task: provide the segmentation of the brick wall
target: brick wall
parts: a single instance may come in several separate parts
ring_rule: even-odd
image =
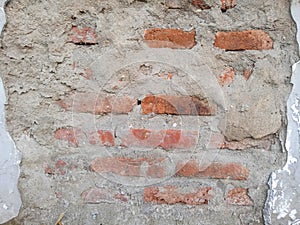
[[[8,128],[23,154],[22,173],[20,184],[24,204],[16,224],[49,224],[55,222],[60,213],[66,212],[62,224],[263,224],[262,210],[265,200],[269,173],[285,163],[280,141],[285,127],[285,101],[289,88],[290,65],[296,58],[296,45],[294,41],[294,26],[289,15],[288,2],[256,1],[211,0],[175,1],[112,1],[82,2],[62,1],[57,3],[20,1],[15,0],[7,5],[8,22],[3,38],[1,53],[1,67],[9,98],[7,109]]]

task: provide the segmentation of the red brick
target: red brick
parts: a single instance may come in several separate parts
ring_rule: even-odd
[[[52,169],[49,165],[45,165],[44,168],[44,172],[47,174],[51,175],[55,174],[54,169],[53,171],[53,167]]]
[[[56,138],[56,139],[68,141],[69,144],[74,146],[77,147],[82,143],[86,143],[86,140],[88,140],[90,144],[95,145],[113,146],[115,145],[114,141],[114,137],[111,131],[101,130],[89,132],[91,131],[86,132],[81,130],[78,128],[60,128],[55,131],[54,137]]]
[[[234,205],[247,206],[251,206],[253,205],[253,201],[252,200],[248,194],[248,189],[246,188],[236,188],[229,190],[226,196],[226,200],[228,204]]]
[[[192,0],[192,5],[194,5],[194,6],[203,10],[212,8],[207,4],[206,3],[204,0]]]
[[[245,180],[247,180],[249,175],[249,170],[241,164],[235,163],[226,163],[226,164],[215,162],[211,163],[207,165],[203,165],[199,164],[196,160],[191,160],[187,162],[179,162],[176,167],[177,174],[178,176],[193,177],[200,177],[207,178],[222,179]]]
[[[221,76],[220,76],[218,81],[221,86],[228,85],[229,85],[234,81],[235,75],[234,69],[231,67],[227,68],[226,69]]]
[[[84,70],[84,72],[79,73],[79,75],[89,80],[92,78],[92,73],[93,73],[91,69],[87,68]]]
[[[78,139],[81,138],[83,138],[84,134],[83,133],[80,129],[76,128],[60,128],[56,130],[54,135],[56,139],[68,141],[69,144],[73,144],[76,147],[78,147],[79,141]]]
[[[115,199],[118,199],[122,201],[123,202],[127,202],[128,200],[128,199],[124,194],[116,193],[114,196]]]
[[[208,146],[209,149],[214,149],[218,148],[220,149],[241,150],[253,148],[259,149],[270,150],[272,143],[273,145],[274,140],[274,136],[270,135],[261,139],[246,138],[240,141],[226,141],[224,136],[219,133],[215,133],[211,135],[210,142]]]
[[[163,191],[161,190],[157,187],[148,187],[144,189],[144,198],[145,202],[153,202],[161,204],[174,204],[179,203],[191,205],[208,204],[209,200],[211,199],[211,195],[209,193],[212,188],[210,187],[205,187],[199,188],[196,192],[186,193],[181,193],[177,191],[177,187],[173,186],[165,186]]]
[[[252,74],[253,73],[254,65],[250,65],[252,66],[247,67],[244,71],[243,73],[245,80],[248,80]]]
[[[131,147],[149,147],[153,148],[160,147],[166,150],[177,149],[188,149],[193,148],[196,146],[198,138],[198,131],[194,131],[172,130],[159,130],[137,129],[130,129],[127,134],[122,137],[122,146]]]
[[[152,113],[159,114],[183,115],[190,115],[209,116],[215,114],[217,106],[214,104],[209,103],[206,99],[200,99],[195,96],[173,96],[159,95],[157,96],[151,95],[144,97],[141,104],[142,108],[142,114],[148,114]]]
[[[114,141],[114,137],[112,133],[109,131],[101,130],[99,130],[95,132],[91,132],[89,136],[89,143],[95,145],[100,143],[102,145],[109,146],[113,146],[115,145]]]
[[[228,10],[226,9],[230,9],[235,7],[236,5],[236,0],[221,0],[221,10],[224,12]]]
[[[93,204],[97,203],[106,202],[110,202],[113,200],[111,195],[110,191],[107,190],[102,188],[92,188],[85,191],[81,194],[81,197],[85,203],[93,203]]]
[[[124,176],[145,177],[160,178],[164,177],[166,172],[165,167],[164,158],[153,159],[149,158],[140,158],[132,159],[134,158],[116,157],[112,157],[108,158],[98,158],[94,159],[91,163],[90,170],[99,173],[112,173]],[[146,169],[145,175],[140,169]]]
[[[268,150],[270,150],[272,144],[274,139],[272,136],[269,136],[262,139],[257,139],[247,138],[240,141],[224,141],[222,145],[219,147],[222,149],[238,150],[242,150],[252,148]]]
[[[265,50],[272,49],[273,47],[273,41],[268,34],[261,30],[246,30],[248,31],[228,32],[218,32],[215,37],[215,41],[214,45],[219,48],[227,50]]]
[[[189,32],[184,31],[179,29],[171,29],[155,28],[151,28],[153,29],[148,29],[145,31],[144,38],[148,46],[152,48],[162,48],[183,49],[188,49],[193,48],[196,44],[195,37],[196,33],[194,30]]]
[[[121,114],[131,112],[134,106],[138,101],[127,96],[113,96],[115,95],[105,96],[99,95],[96,93],[76,93],[78,94],[71,95],[62,100],[57,103],[66,110],[70,111],[83,113],[100,114],[105,114],[110,113]]]
[[[88,44],[90,45],[97,44],[97,35],[95,31],[95,29],[93,29],[90,27],[83,28],[79,28],[75,26],[73,27],[72,28],[72,34],[70,37],[70,42],[77,44]]]

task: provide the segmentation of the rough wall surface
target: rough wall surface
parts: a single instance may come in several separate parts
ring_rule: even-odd
[[[60,214],[64,213],[62,224],[263,224],[262,210],[266,199],[268,177],[271,172],[283,166],[285,159],[281,142],[284,136],[285,118],[285,102],[290,89],[291,66],[297,59],[297,46],[295,42],[295,28],[290,15],[289,2],[284,0],[266,1],[143,1],[125,0],[121,1],[25,1],[12,0],[6,7],[8,22],[2,40],[0,52],[0,67],[8,96],[7,113],[7,123],[8,129],[23,155],[21,177],[19,183],[23,204],[20,215],[11,223],[20,224],[54,224]]]

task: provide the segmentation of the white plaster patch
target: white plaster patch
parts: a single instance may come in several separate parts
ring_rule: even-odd
[[[5,111],[4,106],[6,102],[6,98],[3,83],[0,77],[0,151],[1,155],[0,162],[0,218],[0,224],[4,223],[17,216],[19,212],[21,205],[21,200],[17,185],[20,172],[19,164],[20,162],[20,155],[16,148],[14,143],[9,134],[6,130],[5,123]],[[6,22],[4,8],[6,0],[0,0],[0,32],[1,32]]]

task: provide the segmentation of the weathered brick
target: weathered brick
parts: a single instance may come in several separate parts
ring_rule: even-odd
[[[145,202],[153,202],[161,204],[174,204],[179,203],[192,205],[207,204],[211,198],[210,191],[213,188],[209,187],[203,187],[199,188],[196,192],[186,193],[181,193],[177,191],[177,187],[173,186],[167,186],[163,188],[165,190],[161,190],[157,187],[148,187],[144,189],[144,198]]]
[[[194,6],[203,10],[209,9],[212,7],[210,6],[203,0],[192,0],[192,5],[194,5]]]
[[[146,29],[144,36],[144,39],[148,46],[152,48],[162,48],[183,49],[188,49],[193,48],[196,44],[195,37],[196,33],[194,30],[189,32],[184,31],[179,29],[170,29],[156,28]]]
[[[140,147],[145,148],[143,147],[153,148],[160,147],[166,150],[177,149],[188,149],[193,148],[196,146],[199,134],[198,135],[198,131],[174,130],[159,130],[137,129],[130,129],[122,139],[122,146],[131,147]]]
[[[248,80],[252,74],[253,73],[254,65],[250,65],[252,66],[248,66],[246,69],[245,68],[243,73],[245,80]]]
[[[99,114],[103,114],[112,113],[119,114],[131,112],[134,106],[138,101],[127,96],[117,96],[111,95],[107,96],[99,95],[96,93],[76,93],[78,94],[71,95],[62,100],[57,103],[66,110],[71,111],[84,113]]]
[[[93,203],[93,204],[97,203],[106,202],[110,202],[113,200],[111,195],[110,191],[107,190],[102,188],[91,188],[85,191],[81,194],[81,197],[85,203]]]
[[[123,202],[127,202],[128,200],[127,196],[125,194],[117,193],[119,192],[115,193],[110,189],[102,188],[98,188],[94,187],[96,188],[92,188],[85,190],[86,191],[82,192],[81,197],[85,203],[95,204],[100,203],[111,203],[115,201],[115,200],[119,200]]]
[[[253,205],[253,201],[252,200],[248,194],[248,189],[246,188],[234,188],[230,190],[229,190],[226,196],[226,200],[228,204],[234,205],[247,206],[251,206]]]
[[[68,141],[69,144],[73,144],[76,147],[78,147],[79,141],[79,139],[83,138],[84,134],[83,133],[80,129],[76,128],[60,128],[56,130],[54,136],[56,139]]]
[[[219,48],[227,50],[265,50],[272,49],[273,47],[273,41],[268,34],[261,30],[245,30],[247,31],[229,32],[218,32],[215,37],[215,40],[214,45]]]
[[[72,33],[70,37],[70,42],[77,44],[88,44],[90,45],[97,44],[97,35],[95,31],[95,29],[92,29],[91,27],[81,28],[76,27],[78,26],[73,26],[75,27],[72,27]]]
[[[55,163],[55,164],[51,166],[52,165],[45,165],[44,167],[44,171],[46,174],[53,175],[65,175],[69,172],[67,171],[72,171],[80,169],[81,170],[85,170],[83,166],[84,165],[80,165],[79,167],[78,163],[77,163],[73,161],[67,161],[60,159],[58,159]]]
[[[231,67],[227,68],[226,68],[222,75],[219,77],[218,81],[221,86],[228,85],[230,85],[233,81],[235,77],[235,73],[233,68]]]
[[[221,0],[221,10],[224,12],[228,10],[226,9],[230,9],[235,7],[236,5],[236,0]]]
[[[208,116],[212,115],[216,113],[217,105],[210,103],[205,99],[201,99],[195,96],[175,96],[159,95],[155,96],[153,95],[149,95],[144,98],[141,103],[142,109],[142,114],[148,114],[152,113],[159,114],[183,115],[191,115]]]
[[[132,158],[118,157],[102,158],[100,157],[95,159],[91,162],[90,169],[95,172],[100,173],[112,173],[124,176],[144,177],[161,178],[166,175],[165,166],[165,159],[161,158],[152,159],[150,158],[138,158],[134,159]]]
[[[112,133],[113,132],[103,130],[99,130],[95,132],[91,132],[89,135],[89,143],[95,145],[100,143],[102,145],[109,146],[113,146],[115,145],[114,141],[114,137]]]
[[[84,131],[78,128],[60,128],[55,131],[54,137],[59,140],[63,140],[68,142],[70,146],[71,145],[77,147],[82,143],[86,143],[87,139],[90,144],[95,145],[114,146],[114,137],[111,131],[104,130],[90,131]]]
[[[222,134],[218,133],[212,133],[208,147],[208,148],[213,149],[217,148],[221,149],[240,150],[248,149],[253,148],[259,149],[270,150],[272,143],[273,145],[274,140],[274,136],[272,135],[267,136],[261,139],[246,138],[240,141],[226,141],[225,137]]]
[[[79,74],[79,75],[89,80],[92,78],[92,74],[93,74],[92,70],[88,68],[87,68],[83,70],[85,71],[80,73]]]
[[[177,163],[176,169],[177,173],[175,173],[179,176],[192,177],[200,177],[207,178],[222,179],[245,180],[247,180],[249,175],[249,171],[246,167],[241,164],[237,163],[228,163],[224,164],[224,163],[213,162],[207,165],[203,165],[199,163],[195,160],[190,160],[186,162],[181,161]]]

